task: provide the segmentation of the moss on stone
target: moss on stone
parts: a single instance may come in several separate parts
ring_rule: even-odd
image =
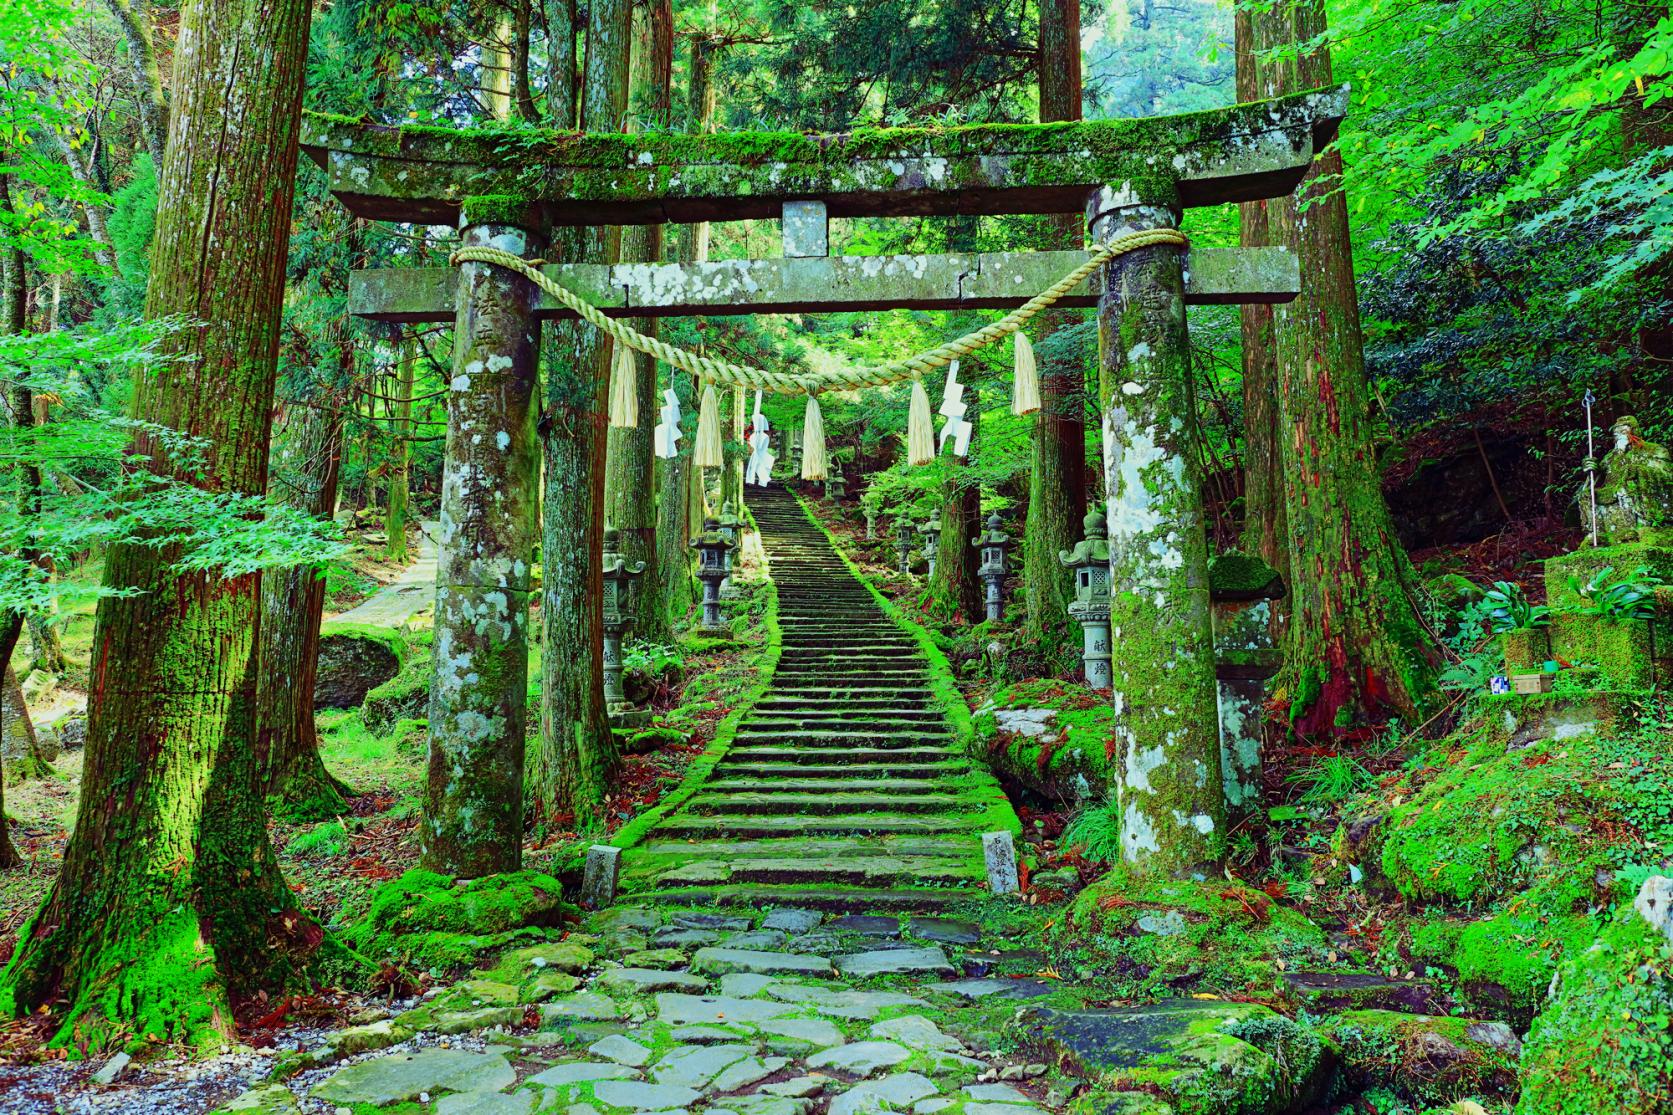
[[[1522,1060],[1523,1086],[1516,1115],[1591,1115],[1597,1111],[1621,1115],[1650,1115],[1673,1106],[1673,944],[1629,907],[1622,907],[1593,945],[1563,963],[1551,1005],[1535,1019]]]
[[[412,870],[376,889],[364,917],[344,932],[344,939],[358,951],[377,961],[393,959],[427,969],[447,970],[475,961],[483,952],[518,940],[541,939],[561,922],[561,884],[551,876],[532,871],[522,871],[464,881],[424,870]]]
[[[1258,556],[1230,550],[1214,556],[1209,563],[1209,581],[1211,594],[1218,599],[1243,599],[1282,595],[1282,579],[1270,565]]]
[[[1152,996],[1189,991],[1235,993],[1277,990],[1282,970],[1324,963],[1329,946],[1323,932],[1303,915],[1278,905],[1258,890],[1227,882],[1136,878],[1119,866],[1080,893],[1055,941],[1059,948],[1082,955],[1079,966],[1119,981],[1121,995]]]
[[[1461,1018],[1404,1014],[1379,1010],[1347,1011],[1325,1019],[1320,1027],[1339,1060],[1350,1089],[1387,1088],[1415,1104],[1439,1106],[1467,1098],[1508,1096],[1514,1093],[1520,1043],[1506,1025]]]
[[[402,719],[420,719],[426,716],[433,669],[430,647],[415,647],[408,655],[400,671],[394,677],[369,691],[362,706],[363,716],[367,728],[379,736],[389,734]]]
[[[1047,679],[1032,679],[998,689],[973,716],[976,749],[1005,777],[1033,791],[1067,804],[1082,801],[1108,785],[1113,775],[1108,749],[1114,716],[1110,702],[1084,686]],[[1050,715],[1034,716],[1004,714],[1034,709]],[[1030,725],[1040,724],[1036,733]]]

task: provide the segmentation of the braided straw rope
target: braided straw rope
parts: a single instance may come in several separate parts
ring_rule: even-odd
[[[1118,256],[1152,246],[1187,247],[1188,239],[1175,229],[1156,229],[1129,234],[1095,247],[1087,259],[1051,286],[999,320],[924,352],[880,366],[794,374],[734,364],[680,348],[634,330],[623,321],[610,317],[540,271],[537,261],[528,261],[505,250],[483,247],[462,247],[451,254],[450,263],[482,262],[497,265],[520,274],[588,322],[621,343],[696,376],[704,382],[792,395],[813,394],[826,390],[885,386],[922,376],[1003,337],[1016,333],[1032,318],[1065,296],[1101,265]]]

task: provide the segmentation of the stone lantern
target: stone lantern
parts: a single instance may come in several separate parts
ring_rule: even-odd
[[[697,577],[704,585],[703,601],[702,628],[711,633],[726,630],[720,611],[720,587],[727,574],[727,557],[732,545],[719,531],[719,521],[713,517],[703,520],[703,530],[690,544],[699,554]]]
[[[839,501],[846,497],[846,481],[841,468],[833,462],[830,468],[825,484],[825,496],[832,501]]]
[[[1093,688],[1109,688],[1112,684],[1110,629],[1110,559],[1105,512],[1101,507],[1088,511],[1083,523],[1085,538],[1071,551],[1060,551],[1060,561],[1075,573],[1075,600],[1069,607],[1070,613],[1083,627],[1083,663],[1087,684]]]
[[[919,535],[923,536],[922,553],[927,563],[927,577],[933,579],[935,575],[941,523],[938,516],[933,517],[918,528]]]
[[[646,569],[644,561],[629,563],[619,552],[619,531],[609,528],[604,534],[602,560],[604,642],[603,646],[604,692],[607,710],[613,714],[625,708],[627,703],[622,689],[622,638],[632,621],[628,606],[633,583]]]
[[[724,501],[718,521],[718,532],[731,545],[725,555],[725,568],[727,576],[721,583],[720,591],[723,598],[730,597],[732,593],[731,574],[733,570],[734,554],[739,546],[743,526],[743,522],[735,512],[734,504],[730,501]]]
[[[989,516],[985,529],[971,544],[981,550],[981,563],[977,571],[985,585],[986,620],[1000,622],[1003,618],[1003,583],[1008,572],[1007,559],[1012,539],[1000,529],[1002,518],[996,513]]]
[[[899,560],[900,573],[907,574],[911,573],[911,557],[913,546],[912,538],[913,530],[912,524],[907,516],[903,515],[896,520],[896,547]]]

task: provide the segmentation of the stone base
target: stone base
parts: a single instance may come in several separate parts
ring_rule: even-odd
[[[1545,564],[1547,601],[1554,611],[1577,608],[1582,602],[1569,583],[1571,576],[1583,584],[1606,567],[1612,567],[1616,576],[1625,576],[1642,565],[1668,582],[1673,582],[1673,545],[1640,542],[1582,550],[1547,560]]]
[[[652,714],[650,710],[637,708],[624,703],[610,706],[607,710],[610,726],[615,729],[636,730],[648,726],[651,720]]]

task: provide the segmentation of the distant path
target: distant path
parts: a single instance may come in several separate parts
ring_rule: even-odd
[[[416,613],[433,607],[437,565],[437,537],[439,533],[439,522],[428,521],[421,523],[417,560],[394,581],[385,586],[354,608],[331,618],[333,622],[357,623],[371,626],[397,628],[403,625]]]

